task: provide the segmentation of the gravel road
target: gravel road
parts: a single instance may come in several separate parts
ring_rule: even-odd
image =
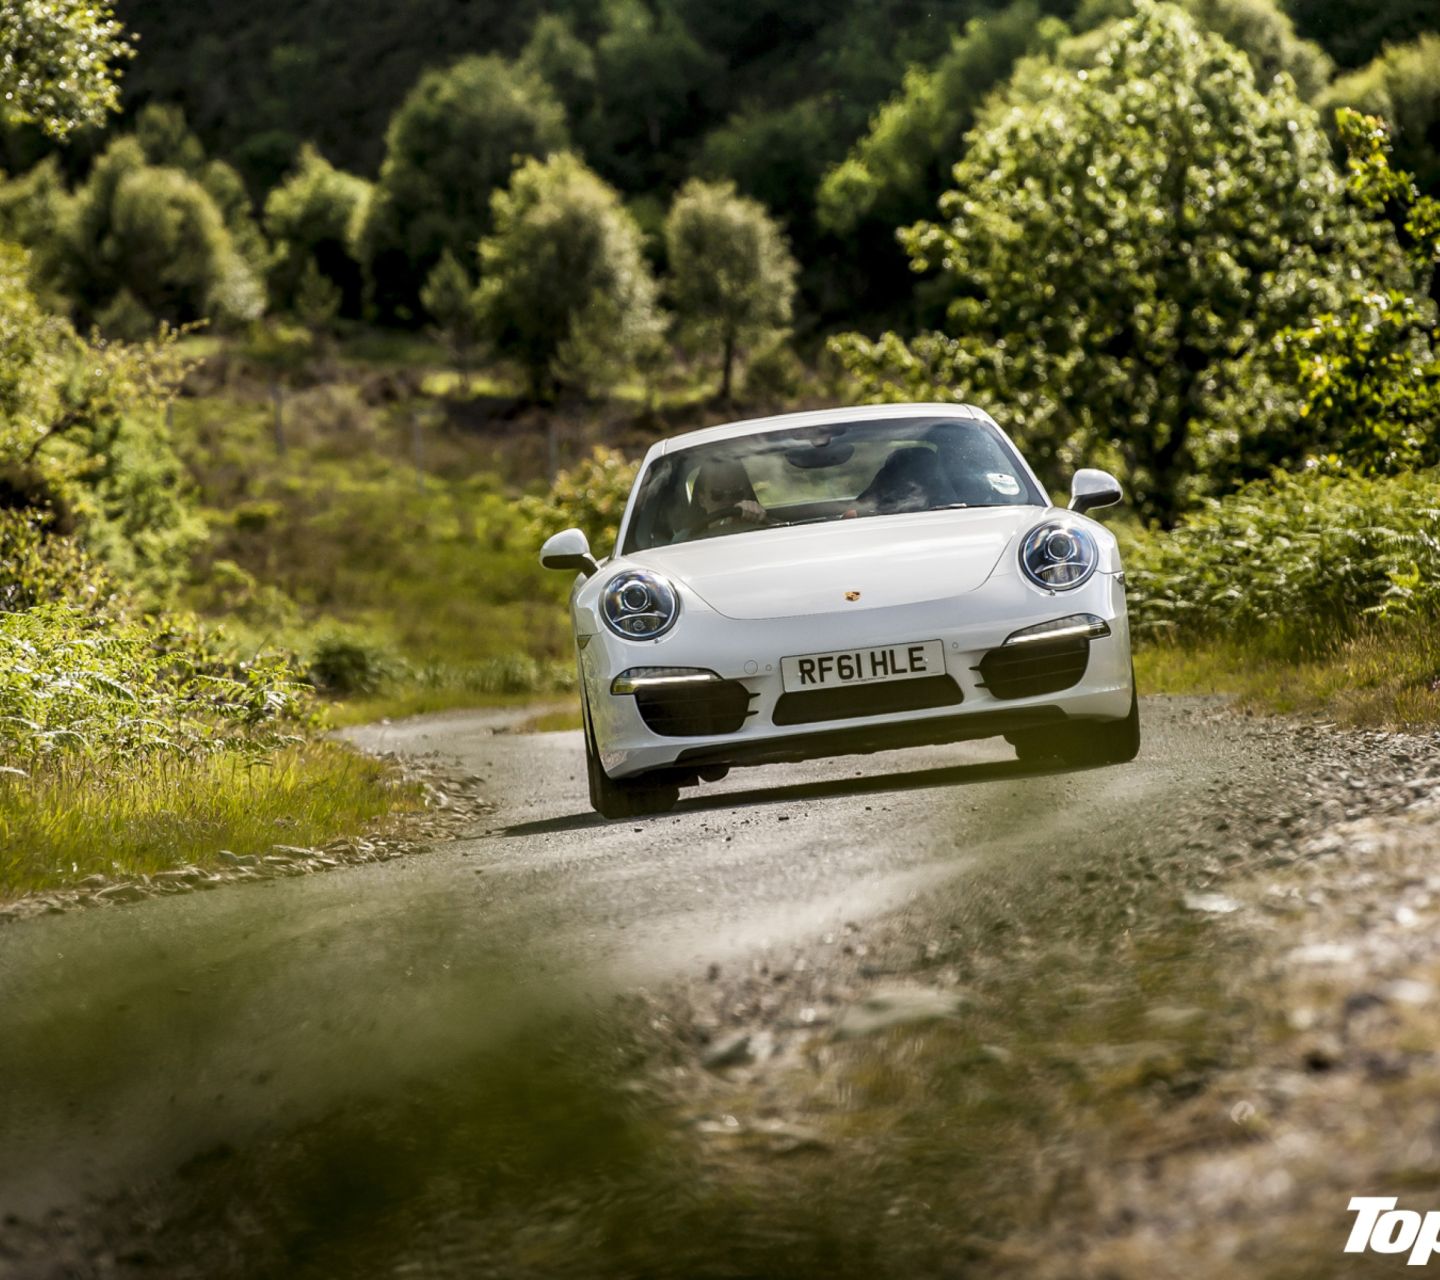
[[[1095,1225],[1054,1187],[1022,1211],[1012,1190],[1078,1157],[1077,1118],[1125,1088],[1170,1115],[1260,1055],[1252,980],[1274,921],[1295,929],[1290,883],[1356,843],[1394,864],[1410,927],[1425,924],[1414,859],[1364,824],[1401,821],[1440,787],[1440,751],[1431,737],[1357,736],[1237,718],[1217,700],[1153,699],[1143,705],[1144,749],[1135,764],[1077,772],[1026,770],[999,741],[734,772],[663,816],[607,824],[588,810],[580,734],[513,733],[525,713],[452,713],[350,732],[365,749],[437,758],[494,804],[471,831],[405,858],[119,907],[25,920],[0,931],[0,1276],[183,1275],[604,1274],[675,1268],[675,1274],[942,1274],[957,1251],[1000,1273],[1009,1257],[1038,1274],[1037,1259],[1003,1240]],[[1346,1066],[1324,1006],[1370,980],[1362,970],[1291,1015],[1300,1074]],[[700,1227],[695,1199],[657,1209],[677,1185],[709,1187]],[[1424,981],[1395,972],[1397,999],[1424,1004]],[[1310,917],[1304,946],[1331,945]],[[834,1252],[858,1231],[868,1248]],[[969,1181],[939,1194],[958,1167]]]

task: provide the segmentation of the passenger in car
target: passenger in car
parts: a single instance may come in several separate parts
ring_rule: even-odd
[[[880,468],[871,483],[856,499],[856,508],[859,512],[882,514],[922,511],[955,504],[957,500],[953,486],[942,468],[937,453],[922,445],[896,448]]]
[[[725,529],[733,530],[736,525],[766,523],[766,512],[759,502],[747,471],[741,462],[732,460],[711,460],[703,463],[696,475],[692,492],[688,528],[681,531],[675,541],[684,541],[707,536]]]

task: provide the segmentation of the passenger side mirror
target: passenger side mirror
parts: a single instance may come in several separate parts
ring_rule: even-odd
[[[545,542],[540,551],[540,564],[546,569],[579,571],[588,577],[598,571],[598,566],[591,554],[586,536],[579,528],[571,528],[555,534]]]
[[[1117,504],[1124,498],[1119,481],[1107,472],[1098,469],[1082,468],[1075,473],[1072,482],[1069,509],[1082,514],[1090,510]]]

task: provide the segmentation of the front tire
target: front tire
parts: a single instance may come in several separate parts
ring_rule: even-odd
[[[1071,767],[1097,766],[1131,762],[1137,757],[1141,745],[1137,692],[1132,666],[1132,697],[1129,711],[1125,719],[1105,722],[1078,722],[1016,733],[1006,737],[1015,748],[1018,760],[1023,763],[1035,763],[1058,758]]]
[[[602,766],[593,737],[587,699],[584,703],[584,729],[587,775],[590,801],[594,809],[607,819],[614,820],[669,812],[679,799],[679,786],[647,784],[643,780],[622,782],[611,779]]]

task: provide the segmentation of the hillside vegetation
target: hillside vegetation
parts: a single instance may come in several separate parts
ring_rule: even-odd
[[[7,893],[100,868],[150,869],[276,838],[318,840],[415,802],[389,773],[320,742],[327,715],[345,718],[566,692],[574,685],[560,579],[534,564],[542,536],[574,522],[605,548],[643,448],[676,430],[780,408],[902,400],[974,400],[996,413],[1056,494],[1080,465],[1114,470],[1131,500],[1121,515],[1146,687],[1239,689],[1255,703],[1396,724],[1435,719],[1440,675],[1435,645],[1440,387],[1431,296],[1440,235],[1434,103],[1440,102],[1440,38],[1399,3],[1358,15],[1328,0],[1283,11],[1268,0],[1087,0],[1086,4],[785,6],[411,4],[238,9],[147,3],[120,11],[24,0],[2,17],[6,174],[0,184],[0,881]]]

